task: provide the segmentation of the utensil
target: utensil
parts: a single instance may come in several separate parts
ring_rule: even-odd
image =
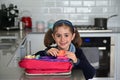
[[[113,18],[111,17],[119,16],[115,14],[115,15],[110,16],[107,18],[95,18],[94,21],[94,25],[95,27],[99,27],[101,29],[107,29],[107,23],[108,19]]]

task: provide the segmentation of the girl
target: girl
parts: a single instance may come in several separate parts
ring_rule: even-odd
[[[82,41],[78,32],[75,28],[70,21],[66,20],[59,20],[53,25],[53,29],[49,29],[47,33],[45,34],[44,43],[44,44],[47,48],[45,50],[37,52],[35,55],[42,55],[40,56],[50,55],[56,57],[59,52],[59,50],[65,50],[66,52],[66,57],[70,58],[73,62],[74,63],[74,67],[73,68],[77,69],[81,69],[83,72],[86,79],[86,80],[89,79],[93,78],[94,74],[95,76],[95,71],[94,67],[92,67],[86,58],[83,52],[80,48],[80,46],[82,42]],[[53,46],[52,45],[52,44],[57,44]]]

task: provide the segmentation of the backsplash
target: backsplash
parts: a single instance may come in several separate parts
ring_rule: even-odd
[[[120,0],[1,0],[0,2],[1,4],[5,4],[7,5],[11,3],[12,1],[12,3],[17,5],[20,12],[20,16],[24,15],[28,15],[32,17],[33,27],[35,27],[37,21],[43,21],[47,24],[49,20],[55,21],[59,19],[67,19],[73,22],[73,24],[82,25],[94,25],[94,18],[97,17],[104,17],[106,18],[112,15],[116,14],[119,15],[108,20],[108,27],[120,27],[119,24],[120,26]]]

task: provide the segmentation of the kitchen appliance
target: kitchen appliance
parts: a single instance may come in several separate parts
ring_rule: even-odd
[[[117,16],[118,15],[113,15],[107,18],[95,18],[94,21],[94,26],[104,30],[105,29],[106,31],[107,27],[107,23],[108,19],[112,18],[113,17]]]
[[[107,78],[105,79],[109,78],[113,78],[114,76],[114,53],[113,51],[114,47],[114,43],[112,41],[113,38],[111,37],[82,37],[83,42],[81,47],[84,53],[88,60],[93,66],[96,70],[96,74],[94,78]]]
[[[7,26],[7,24],[8,20],[6,11],[0,10],[0,29],[1,29]]]
[[[31,17],[27,16],[24,16],[24,18],[23,16],[21,20],[24,24],[25,28],[32,28],[32,21]]]
[[[16,25],[18,17],[18,14],[19,12],[16,5],[15,6],[12,4],[10,4],[8,8],[4,5],[5,6],[1,5],[2,7],[2,9],[0,9],[0,29],[8,29],[6,30],[13,29],[18,29],[18,26]]]
[[[98,27],[93,25],[74,25],[75,27],[78,31],[79,32],[88,32],[86,33],[91,32],[101,32],[99,33],[106,32],[112,32],[112,29],[103,29],[102,27]]]
[[[0,29],[5,28],[3,27],[7,26],[8,21],[7,12],[5,4],[3,4],[1,5],[0,14]]]

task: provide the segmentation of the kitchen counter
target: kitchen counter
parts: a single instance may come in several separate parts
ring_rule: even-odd
[[[30,75],[26,75],[24,74],[24,70],[18,67],[20,66],[17,66],[17,60],[15,64],[15,61],[14,64],[11,66],[10,66],[6,64],[4,64],[0,65],[0,80],[45,80],[43,79],[48,80],[85,80],[84,76],[81,70],[73,70],[71,74],[69,75],[59,76],[61,75],[57,76],[47,76],[49,75],[45,76],[37,75],[32,76]],[[1,59],[0,62],[1,64]]]
[[[6,45],[9,47],[0,47],[0,80],[37,80],[35,79],[40,80],[42,80],[47,78],[47,80],[51,80],[55,79],[56,80],[56,79],[63,80],[85,80],[84,76],[81,70],[73,70],[71,74],[72,75],[58,76],[28,76],[24,74],[24,70],[19,67],[18,64],[18,63],[20,59],[20,55],[17,53],[16,52],[17,49],[21,43],[25,38],[27,34],[31,32],[31,30],[24,30],[26,31],[22,30],[22,31],[17,30],[15,31],[0,31],[1,32],[0,37],[0,42],[3,43],[3,42],[6,43],[8,43]],[[14,42],[14,45],[10,46],[7,45],[9,43],[11,43],[12,41],[12,45]]]
[[[115,28],[112,27],[110,28],[109,28],[106,30],[82,30],[78,29],[78,32],[81,33],[120,33],[120,27],[113,27]],[[36,33],[44,33],[48,30],[46,29],[45,31],[41,31],[35,28],[34,28],[30,30],[28,30],[28,31],[33,34]]]
[[[115,27],[113,28],[109,28],[106,30],[82,30],[78,29],[78,32],[83,33],[120,33],[120,28],[119,27]]]
[[[24,70],[22,69],[18,66],[18,61],[21,59],[15,57],[19,57],[17,56],[12,58],[14,59],[10,60],[10,57],[13,55],[10,53],[0,52],[0,65],[1,63],[0,68],[0,80],[45,80],[43,79],[48,80],[55,80],[53,79],[58,80],[85,80],[84,76],[81,70],[73,70],[71,74],[70,75],[58,76],[47,76],[49,75],[45,76],[39,76],[37,75],[38,76],[33,75],[35,76],[30,76],[29,74],[29,76],[24,74]]]
[[[22,75],[20,80],[85,80],[85,79],[81,70],[73,70],[71,74],[69,75],[48,75],[44,76],[38,75],[34,76],[26,75]]]
[[[39,75],[35,76],[31,76],[25,75],[23,69],[19,68],[19,66],[17,66],[17,62],[16,60],[13,61],[16,61],[16,63],[14,62],[15,63],[11,66],[7,65],[8,64],[2,63],[5,61],[0,60],[0,64],[3,64],[1,65],[0,66],[0,80],[37,80],[35,79],[39,80],[43,80],[47,78],[47,80],[51,80],[55,79],[56,80],[56,79],[63,80],[67,80],[65,79],[69,80],[73,79],[71,80],[80,80],[78,79],[82,80],[86,80],[84,78],[84,76],[81,70],[73,70],[71,75],[59,76],[37,76]],[[10,64],[12,64],[11,62]]]
[[[67,76],[25,76],[23,70],[24,69],[19,68],[17,62],[18,64],[18,62],[20,59],[19,54],[15,54],[15,52],[20,45],[27,35],[28,34],[43,34],[46,32],[42,32],[36,29],[25,29],[27,30],[23,30],[9,31],[0,31],[1,32],[0,37],[0,41],[2,44],[2,39],[8,39],[12,39],[14,44],[14,45],[11,46],[6,48],[1,48],[0,46],[0,65],[1,63],[0,68],[0,80],[30,80],[30,79],[34,80],[38,79],[41,80],[39,79],[43,80],[43,79],[48,77],[48,80],[51,79],[49,80],[53,80],[53,78],[58,78],[60,80],[66,80],[67,77],[67,80],[84,80],[84,77],[81,71],[75,70],[73,71],[71,75]],[[111,29],[106,32],[105,30],[101,32],[102,31],[94,32],[96,31],[92,31],[88,32],[89,31],[84,32],[80,32],[80,33],[82,36],[86,36],[86,34],[89,35],[94,35],[98,36],[96,34],[107,36],[103,34],[112,34],[116,33],[114,34],[120,33],[120,28],[113,28]],[[11,40],[9,40],[8,43],[9,43],[9,41],[11,42]],[[80,29],[79,31],[81,31]]]

